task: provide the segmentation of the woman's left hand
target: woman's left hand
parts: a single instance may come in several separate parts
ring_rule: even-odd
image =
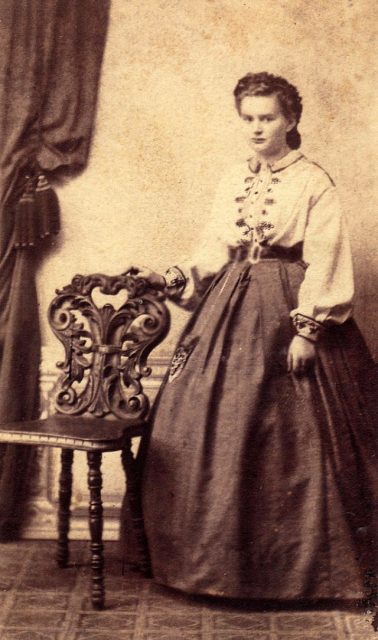
[[[295,336],[292,341],[289,347],[287,359],[287,366],[288,372],[292,372],[297,375],[302,375],[308,371],[314,364],[316,356],[316,348],[315,344],[299,336]]]

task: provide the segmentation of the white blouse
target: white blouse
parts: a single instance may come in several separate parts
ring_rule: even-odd
[[[300,151],[290,151],[285,157],[270,165],[261,165],[254,159],[232,166],[225,174],[218,187],[211,216],[206,224],[194,255],[186,264],[181,265],[189,282],[183,298],[190,296],[190,283],[197,277],[203,278],[215,273],[227,262],[229,249],[242,245],[248,248],[248,259],[253,263],[260,260],[264,246],[292,247],[303,242],[303,259],[307,265],[304,279],[299,291],[298,306],[290,313],[298,332],[305,337],[314,340],[319,336],[324,325],[343,323],[351,314],[354,288],[350,246],[335,187],[330,177],[320,166],[309,160]]]

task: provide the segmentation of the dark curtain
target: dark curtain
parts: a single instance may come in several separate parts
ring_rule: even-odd
[[[38,416],[40,337],[35,280],[36,261],[40,259],[48,237],[59,230],[59,211],[57,199],[51,185],[55,178],[72,175],[84,168],[87,161],[95,112],[96,98],[102,57],[105,43],[109,6],[109,0],[0,0],[0,311],[0,422],[25,420]],[[34,467],[33,449],[28,447],[1,445],[0,450],[0,539],[4,540],[18,536],[25,511],[25,503]]]

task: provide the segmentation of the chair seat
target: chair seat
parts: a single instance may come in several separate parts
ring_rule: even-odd
[[[144,420],[124,421],[90,417],[55,415],[46,419],[18,422],[0,423],[0,442],[59,447],[85,450],[114,451],[122,449],[126,439],[142,435],[145,424]]]

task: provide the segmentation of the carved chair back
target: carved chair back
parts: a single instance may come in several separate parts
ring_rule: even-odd
[[[149,401],[142,384],[144,378],[150,375],[151,369],[147,363],[150,352],[166,337],[170,324],[170,318],[163,291],[150,285],[147,281],[129,273],[118,276],[109,276],[98,274],[86,276],[76,275],[70,284],[59,290],[50,305],[48,315],[51,328],[64,347],[65,360],[56,364],[62,372],[57,383],[55,406],[58,413],[68,415],[92,414],[96,417],[112,416],[125,420],[142,420],[149,412]],[[110,296],[125,296],[117,306]],[[100,304],[97,299],[108,295],[110,300]]]

